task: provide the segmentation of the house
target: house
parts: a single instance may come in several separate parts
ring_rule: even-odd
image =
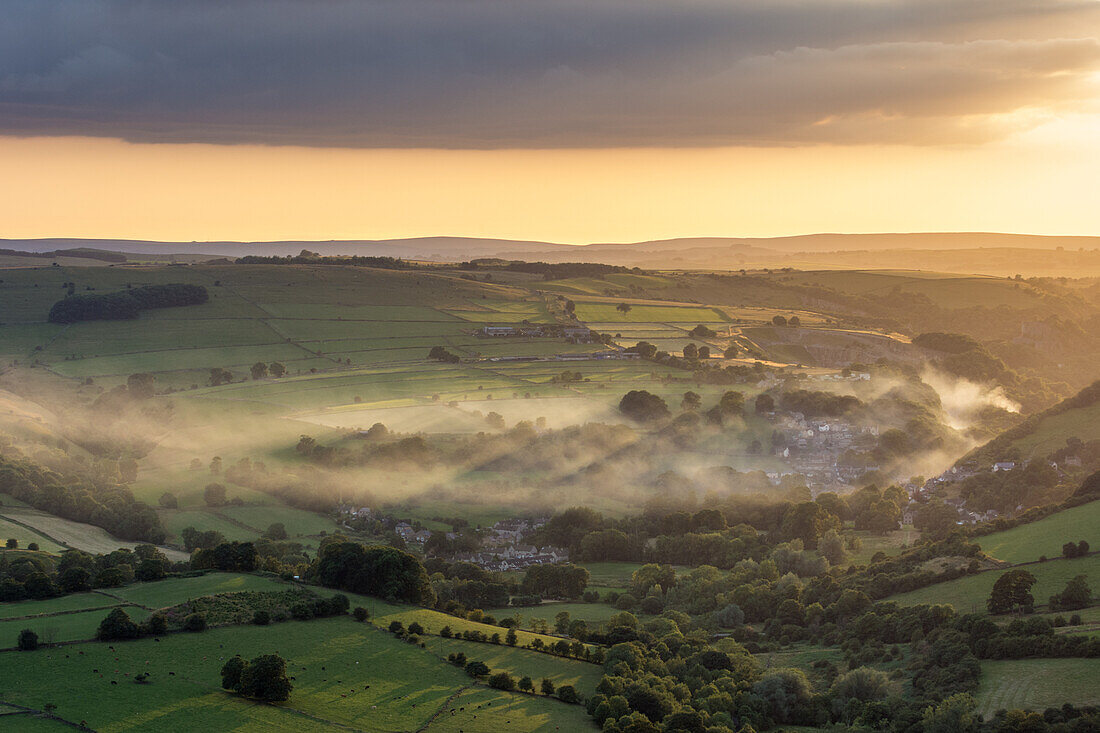
[[[509,336],[513,336],[517,334],[517,330],[515,327],[507,326],[485,326],[481,329],[480,333],[485,336],[496,337]]]
[[[1003,461],[994,463],[992,470],[993,472],[1004,471],[1011,471],[1016,467],[1016,463],[1012,461]]]

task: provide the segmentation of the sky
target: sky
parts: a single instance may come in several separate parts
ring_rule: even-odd
[[[172,3],[99,0],[0,0],[0,237],[108,237],[183,240],[368,239],[450,234],[573,242],[628,241],[684,236],[775,236],[822,231],[1008,231],[1047,234],[1100,234],[1100,2],[1093,0],[525,0],[198,0]]]

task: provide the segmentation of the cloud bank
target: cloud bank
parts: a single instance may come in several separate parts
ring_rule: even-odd
[[[0,0],[0,134],[109,136],[133,141],[281,144],[333,147],[530,148],[637,146],[796,145],[811,143],[976,143],[996,138],[1041,119],[1095,103],[1100,56],[1100,4],[1091,0],[577,0],[232,0],[226,1]]]

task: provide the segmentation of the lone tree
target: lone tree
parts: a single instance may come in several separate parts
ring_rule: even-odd
[[[661,397],[644,390],[631,390],[621,399],[619,409],[624,415],[640,422],[645,422],[668,417],[670,413],[666,403]]]
[[[278,655],[271,654],[257,657],[248,662],[239,656],[235,656],[226,662],[221,671],[222,687],[243,696],[267,702],[278,702],[287,700],[293,687],[286,670],[286,661]]]
[[[1008,613],[1019,607],[1029,608],[1034,605],[1034,599],[1030,591],[1036,580],[1032,574],[1023,569],[1014,569],[999,577],[995,583],[987,603],[987,608],[991,614],[999,614]]]
[[[204,490],[204,501],[207,506],[214,507],[223,506],[226,502],[226,489],[224,485],[217,483],[211,483],[206,486]]]
[[[32,651],[38,649],[38,636],[32,629],[23,629],[18,638],[17,646],[20,651]]]
[[[268,373],[268,366],[262,362],[256,362],[250,369],[252,380],[259,380],[265,378]]]
[[[272,362],[269,367],[269,371],[272,377],[279,378],[285,375],[287,370],[284,364],[277,362]]]
[[[616,306],[616,310],[624,314],[628,313],[632,310],[632,306],[627,303],[620,303]]]
[[[134,639],[138,637],[140,632],[136,623],[132,621],[126,612],[120,608],[115,608],[104,618],[97,630],[97,639],[102,641],[115,640]]]

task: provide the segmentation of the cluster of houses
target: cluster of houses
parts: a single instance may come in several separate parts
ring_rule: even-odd
[[[544,524],[546,519],[506,519],[498,522],[487,529],[482,539],[482,548],[479,552],[459,553],[454,556],[453,560],[469,562],[489,571],[520,570],[532,565],[553,564],[569,561],[568,551],[560,548],[550,547],[539,548],[526,542],[525,538],[528,533]]]
[[[523,324],[519,325],[485,325],[477,331],[477,335],[487,337],[546,337],[559,338],[563,337],[579,343],[586,343],[595,340],[595,335],[590,328],[582,326],[569,326]]]
[[[776,431],[782,439],[777,441],[773,448],[774,454],[788,461],[792,470],[805,476],[809,487],[818,491],[831,490],[849,485],[867,471],[874,470],[875,466],[846,466],[839,461],[842,454],[851,448],[861,439],[871,440],[878,436],[879,430],[876,426],[859,426],[843,420],[806,419],[802,413],[794,412],[776,418]]]

